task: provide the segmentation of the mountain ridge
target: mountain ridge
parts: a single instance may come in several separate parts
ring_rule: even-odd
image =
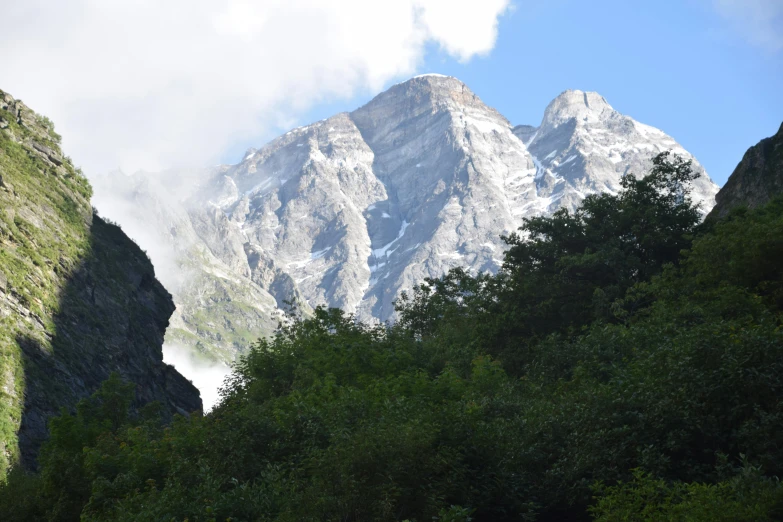
[[[473,272],[498,269],[505,246],[498,236],[515,231],[525,217],[551,213],[559,207],[574,208],[589,193],[618,191],[620,178],[627,173],[645,174],[655,153],[672,150],[694,160],[694,171],[706,174],[700,164],[671,137],[615,111],[600,94],[573,90],[564,91],[549,104],[539,126],[514,126],[455,77],[424,75],[396,84],[358,109],[290,130],[261,147],[249,149],[241,162],[213,169],[211,177],[182,204],[197,229],[198,242],[228,270],[270,296],[279,308],[292,297],[306,308],[322,305],[341,307],[365,320],[393,320],[395,300],[399,294],[428,277],[437,277],[459,265]],[[717,188],[705,174],[696,184],[694,198],[710,208]]]

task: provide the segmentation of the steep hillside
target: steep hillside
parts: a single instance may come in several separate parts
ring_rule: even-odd
[[[716,205],[710,215],[710,219],[725,216],[733,207],[744,206],[755,208],[764,205],[776,195],[783,193],[783,123],[780,128],[774,136],[762,140],[757,144],[749,148],[732,174],[716,196]]]
[[[0,90],[0,380],[0,474],[18,458],[28,467],[34,464],[36,451],[46,434],[46,418],[93,392],[114,370],[136,384],[136,404],[158,400],[168,414],[187,413],[202,408],[198,391],[170,366],[162,362],[161,348],[164,334],[174,307],[170,294],[158,283],[148,256],[117,227],[94,214],[90,204],[91,188],[81,173],[59,149],[60,139],[49,120],[34,113],[21,102]]]
[[[176,257],[183,266],[201,258],[203,267],[195,287],[206,289],[205,299],[196,300],[192,285],[174,291],[179,308],[177,340],[200,345],[225,357],[240,342],[249,313],[226,314],[229,303],[249,312],[270,314],[294,300],[305,308],[323,305],[341,308],[365,320],[394,320],[394,300],[426,277],[439,277],[458,265],[474,273],[499,269],[505,246],[499,236],[516,230],[526,217],[547,215],[562,207],[575,208],[587,194],[618,191],[623,174],[648,172],[652,156],[667,149],[694,161],[694,170],[701,174],[692,193],[706,214],[718,189],[695,159],[667,134],[618,113],[599,94],[567,90],[550,103],[539,126],[513,126],[456,78],[427,74],[391,87],[362,107],[289,132],[258,149],[249,150],[240,164],[216,167],[206,179],[189,178],[180,199],[159,196],[172,192],[155,188],[178,173],[110,178],[98,186],[99,201],[108,200],[107,210],[119,208],[115,201],[131,198],[137,211],[113,214],[119,221],[158,234],[146,244],[177,245],[172,254],[152,258],[156,264]],[[171,218],[157,218],[159,202],[165,200],[169,214],[184,217],[173,230]],[[246,290],[215,294],[209,285],[221,287],[238,280]],[[141,189],[118,191],[116,187],[130,184]],[[200,303],[216,304],[213,316]]]

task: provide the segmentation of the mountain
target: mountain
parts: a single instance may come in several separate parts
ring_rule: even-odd
[[[235,303],[260,314],[286,307],[286,301],[299,301],[305,309],[319,305],[337,306],[366,320],[393,320],[395,298],[427,277],[438,277],[458,265],[473,272],[497,270],[505,248],[500,236],[518,229],[523,218],[550,213],[561,207],[574,208],[587,194],[619,190],[621,177],[627,173],[646,174],[654,155],[667,149],[694,161],[694,169],[704,175],[696,182],[693,196],[708,212],[718,189],[697,161],[672,138],[615,111],[600,94],[567,90],[548,104],[540,126],[514,126],[496,110],[487,106],[458,79],[437,75],[423,75],[393,86],[362,107],[286,133],[258,149],[250,149],[239,164],[218,166],[168,207],[189,231],[187,241],[170,231],[170,222],[146,210],[157,197],[154,181],[178,176],[142,174],[116,181],[117,175],[103,178],[97,193],[125,200],[134,193],[135,217],[117,216],[123,223],[134,220],[136,228],[157,231],[157,243],[188,245],[177,250],[197,252],[210,268],[199,271],[210,281],[240,281],[234,296],[205,294],[207,302]],[[188,284],[174,294],[178,307],[177,341],[196,338],[202,349],[227,355],[232,346],[216,338],[234,337],[233,316],[220,312],[216,318],[203,313]],[[177,257],[181,267],[193,266],[194,254]],[[116,185],[130,183],[134,190],[117,190]],[[203,278],[196,286],[209,286]]]
[[[90,203],[91,187],[83,175],[59,149],[60,139],[49,120],[40,116],[7,93],[0,91],[0,383],[0,476],[15,461],[33,468],[37,451],[46,434],[46,420],[63,408],[72,409],[79,400],[92,394],[113,371],[136,384],[136,406],[158,400],[168,416],[202,409],[198,390],[162,359],[162,342],[174,305],[170,295],[156,279],[153,267],[146,254],[117,227],[95,215]]]
[[[765,204],[776,195],[783,193],[783,123],[774,136],[762,140],[757,144],[748,149],[732,174],[716,196],[716,204],[709,216],[710,219],[723,217],[733,208],[739,206],[746,206],[750,208],[755,208]]]

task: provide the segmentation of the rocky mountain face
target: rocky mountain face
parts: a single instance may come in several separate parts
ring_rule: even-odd
[[[38,448],[46,435],[46,419],[94,392],[112,371],[137,384],[136,405],[159,401],[167,415],[201,410],[199,391],[170,365],[163,364],[161,346],[174,306],[170,294],[157,282],[149,257],[117,227],[94,214],[90,202],[91,186],[59,148],[60,139],[49,121],[30,110],[23,103],[0,90],[0,386],[0,476],[17,459],[28,467],[33,466]]]
[[[183,203],[189,196],[188,190],[199,188],[199,180],[208,179],[213,173],[176,172],[161,176],[138,174],[131,176],[115,173],[93,180],[99,205],[110,216],[121,223],[124,230],[146,250],[155,263],[156,274],[174,296],[176,308],[166,332],[166,342],[173,346],[195,348],[191,351],[196,363],[218,360],[229,362],[261,335],[273,331],[282,315],[275,298],[264,288],[252,281],[249,263],[242,244],[234,237],[235,227],[213,206],[191,207]]]
[[[502,262],[504,245],[499,236],[515,231],[526,217],[550,213],[562,207],[575,208],[587,194],[618,190],[624,173],[646,174],[654,155],[668,149],[691,160],[702,175],[692,194],[707,212],[718,189],[695,159],[668,135],[616,112],[597,92],[566,91],[550,103],[539,126],[513,126],[499,113],[486,105],[458,79],[427,74],[393,86],[360,108],[289,132],[258,149],[250,149],[239,164],[217,167],[182,198],[167,203],[166,211],[177,220],[146,210],[161,198],[152,184],[175,176],[141,175],[103,178],[96,191],[124,201],[132,200],[137,211],[116,218],[159,235],[148,243],[181,244],[174,250],[199,252],[190,256],[175,255],[182,269],[203,263],[198,284],[205,298],[195,300],[190,282],[174,292],[179,314],[177,335],[225,355],[232,347],[219,339],[235,335],[226,323],[235,317],[245,328],[244,316],[225,313],[199,315],[200,304],[232,303],[267,316],[295,300],[305,309],[321,305],[339,307],[367,320],[393,320],[394,302],[401,292],[429,277],[437,277],[458,266],[474,272],[496,270]],[[236,283],[234,295],[216,294],[210,286]],[[253,326],[263,327],[259,315]]]
[[[753,208],[763,205],[775,196],[783,193],[783,123],[774,136],[762,140],[747,151],[724,186],[716,195],[716,204],[709,216],[710,219],[723,217],[733,208],[739,206],[745,206]]]

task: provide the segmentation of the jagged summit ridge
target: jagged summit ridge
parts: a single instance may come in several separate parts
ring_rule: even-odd
[[[620,188],[620,179],[627,173],[643,174],[650,168],[652,156],[664,151],[671,151],[693,161],[693,168],[702,175],[694,184],[693,199],[701,205],[705,215],[714,204],[714,197],[718,188],[711,180],[697,160],[672,138],[656,128],[640,123],[616,111],[599,93],[574,90],[567,90],[555,98],[547,107],[539,127],[517,126],[512,130],[525,144],[536,165],[536,178],[540,196],[549,196],[555,206],[575,207],[587,195],[599,192],[616,193]]]
[[[427,74],[395,85],[356,110],[292,130],[257,149],[249,149],[239,164],[222,166],[186,204],[195,231],[211,256],[244,284],[266,294],[282,308],[286,300],[298,299],[307,307],[323,305],[340,307],[365,319],[385,320],[394,318],[393,302],[401,292],[429,277],[439,277],[457,265],[475,272],[499,268],[505,248],[499,237],[517,229],[525,217],[551,213],[561,207],[574,208],[589,193],[618,191],[620,178],[628,172],[645,174],[655,153],[670,149],[692,158],[679,144],[662,132],[617,112],[597,93],[567,90],[550,103],[539,126],[512,126],[502,114],[487,105],[458,78]],[[711,208],[717,187],[705,176],[697,187],[695,198]]]

